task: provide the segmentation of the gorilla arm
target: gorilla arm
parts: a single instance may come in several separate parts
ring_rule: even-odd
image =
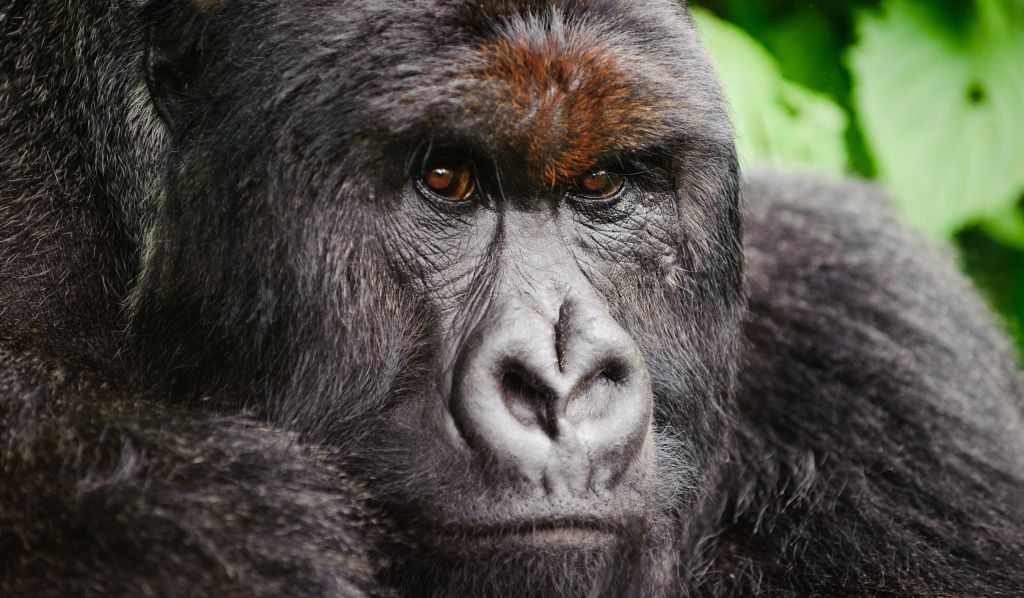
[[[748,178],[745,188],[750,313],[745,327],[746,357],[741,373],[737,429],[725,518],[728,523],[719,564],[723,578],[707,584],[712,589],[740,581],[739,591],[811,592],[834,594],[890,592],[924,595],[1010,595],[1024,586],[1019,560],[1024,551],[1024,388],[1012,348],[973,289],[948,258],[916,239],[890,217],[888,207],[876,188],[856,183],[833,184],[764,172]]]
[[[106,379],[32,353],[0,348],[0,538],[0,596],[124,595],[317,596],[358,596],[371,586],[366,544],[381,525],[371,520],[355,485],[326,463],[330,456],[299,446],[293,436],[232,418],[207,415],[164,407],[121,391]]]

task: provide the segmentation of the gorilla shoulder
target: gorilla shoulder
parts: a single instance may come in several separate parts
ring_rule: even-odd
[[[826,594],[851,590],[992,595],[995,587],[1010,593],[1020,587],[1014,564],[998,557],[1024,551],[1024,426],[1021,405],[1024,389],[1012,349],[986,307],[946,253],[913,235],[898,223],[880,189],[865,183],[827,181],[763,170],[749,175],[744,185],[748,312],[744,327],[745,354],[740,373],[733,486],[727,516],[735,519],[724,546],[746,546],[741,553],[727,548],[726,568],[754,587],[813,589]]]

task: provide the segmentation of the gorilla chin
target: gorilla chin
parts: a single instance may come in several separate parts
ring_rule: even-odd
[[[655,560],[644,544],[642,530],[595,528],[576,522],[570,527],[529,528],[525,530],[477,530],[467,535],[452,534],[443,536],[450,543],[460,545],[453,552],[433,552],[428,548],[417,550],[414,557],[386,575],[402,588],[431,588],[427,594],[437,596],[591,596],[595,595],[622,596],[626,588],[636,589],[644,586],[638,578]],[[480,532],[495,532],[484,537]]]

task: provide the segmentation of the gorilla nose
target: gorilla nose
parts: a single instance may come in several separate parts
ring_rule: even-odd
[[[632,338],[601,307],[577,300],[563,304],[556,318],[544,317],[543,312],[521,303],[509,303],[492,309],[471,334],[455,362],[449,407],[456,426],[470,447],[491,459],[513,466],[534,483],[549,490],[576,493],[611,486],[644,448],[650,435],[652,404],[649,375],[639,350]]]

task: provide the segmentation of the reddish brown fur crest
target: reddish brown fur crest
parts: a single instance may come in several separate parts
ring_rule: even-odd
[[[505,88],[497,99],[502,110],[508,111],[499,120],[502,126],[494,134],[521,155],[532,178],[547,185],[578,175],[595,166],[602,157],[639,144],[656,121],[656,102],[643,87],[636,76],[622,70],[611,52],[602,49],[596,41],[577,32],[567,32],[564,38],[551,33],[540,41],[504,38],[483,47],[484,68],[475,75],[483,79],[503,82]]]

